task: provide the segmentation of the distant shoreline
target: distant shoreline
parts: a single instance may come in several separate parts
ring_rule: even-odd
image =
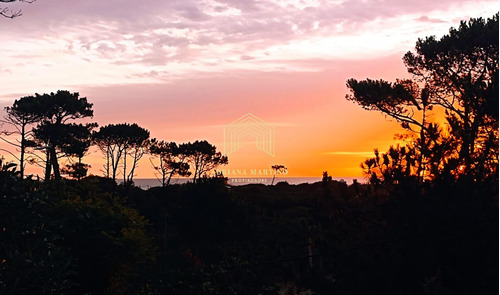
[[[228,185],[237,186],[241,185],[254,184],[258,184],[271,185],[274,177],[228,177]],[[286,182],[289,184],[294,185],[306,183],[310,184],[322,181],[322,177],[276,177],[274,181],[274,185],[280,182]],[[155,178],[138,178],[133,181],[135,185],[144,189],[161,186],[161,182]],[[367,182],[364,177],[333,177],[332,180],[339,181],[345,181],[348,185],[352,184],[354,180],[356,180],[361,183]],[[171,180],[170,184],[183,184],[193,180],[190,178],[175,178]]]

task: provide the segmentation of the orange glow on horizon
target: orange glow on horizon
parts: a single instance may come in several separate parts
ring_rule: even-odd
[[[312,73],[279,74],[271,73],[248,78],[260,81],[259,88],[252,88],[239,77],[231,77],[186,81],[185,96],[204,98],[197,107],[168,101],[176,97],[168,86],[152,85],[131,97],[146,97],[146,100],[126,100],[122,105],[114,102],[127,96],[128,86],[117,86],[105,91],[101,89],[91,89],[79,92],[94,104],[94,120],[101,126],[112,123],[136,123],[150,131],[152,138],[180,143],[198,140],[206,140],[215,145],[219,151],[224,152],[224,127],[247,113],[252,113],[274,128],[274,157],[255,147],[255,135],[248,134],[242,140],[242,148],[228,155],[229,165],[218,168],[230,177],[259,177],[273,165],[281,164],[288,168],[288,177],[321,177],[324,170],[334,177],[363,177],[360,163],[371,156],[374,148],[384,151],[394,142],[394,134],[402,131],[399,125],[386,119],[380,113],[366,111],[344,98],[347,93],[345,82],[349,77],[373,76],[391,80],[406,74],[398,56],[363,63],[343,62],[343,66],[351,66],[349,71],[334,70]],[[91,165],[90,174],[103,175],[104,156],[93,147],[82,161]],[[135,178],[155,178],[155,172],[147,154],[139,162]],[[43,175],[42,168],[28,167],[27,172]],[[210,104],[215,99],[223,99],[223,105]],[[192,84],[199,85],[197,89],[191,88]],[[386,65],[383,71],[379,69],[382,64]],[[224,89],[218,85],[228,84]],[[247,175],[232,175],[239,172]],[[163,96],[164,100],[153,100]]]

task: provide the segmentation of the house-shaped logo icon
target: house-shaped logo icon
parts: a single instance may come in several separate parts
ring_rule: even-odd
[[[249,136],[254,138],[256,147],[269,155],[274,156],[274,128],[263,120],[256,116],[250,113],[248,113],[224,127],[224,142],[225,154],[228,155],[236,151],[242,147],[242,142],[245,137]]]

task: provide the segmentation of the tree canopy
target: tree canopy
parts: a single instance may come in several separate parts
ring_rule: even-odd
[[[120,163],[122,163],[122,172],[124,184],[133,180],[134,172],[139,160],[147,150],[150,141],[148,141],[150,134],[148,130],[141,127],[136,124],[121,123],[119,124],[109,124],[100,128],[99,131],[93,134],[93,141],[105,155],[106,159],[106,163],[104,169],[106,176],[116,181]],[[132,156],[132,166],[127,173],[127,157]]]
[[[13,106],[5,108],[6,115],[2,121],[10,127],[2,131],[3,139],[19,149],[20,156],[15,158],[19,161],[21,179],[24,177],[25,159],[28,148],[32,148],[30,162],[38,163],[40,159],[45,162],[45,179],[50,179],[52,170],[55,178],[60,179],[59,157],[64,156],[68,157],[75,156],[81,159],[90,146],[90,135],[93,128],[97,127],[97,123],[76,124],[75,120],[88,118],[93,116],[92,104],[84,97],[80,97],[78,93],[71,93],[65,90],[60,90],[55,93],[27,96],[14,101]],[[7,138],[14,134],[20,137],[15,143]],[[45,159],[38,155],[34,150],[43,150],[45,154]]]
[[[93,116],[92,104],[88,102],[86,97],[80,97],[78,93],[71,93],[68,91],[60,90],[55,93],[45,94],[42,95],[36,94],[35,99],[39,100],[41,108],[37,110],[40,117],[40,122],[33,130],[34,138],[38,145],[38,147],[46,150],[46,155],[45,178],[49,179],[53,169],[55,179],[60,179],[60,170],[58,160],[58,153],[68,156],[68,150],[80,139],[88,142],[90,131],[98,125],[91,123],[84,125],[76,125],[68,121],[72,120],[81,119]]]
[[[190,160],[194,167],[193,177],[193,181],[195,182],[200,179],[209,172],[217,168],[218,166],[227,164],[228,160],[227,156],[222,155],[222,153],[216,151],[216,146],[212,145],[205,140],[201,141],[196,141],[189,144],[188,152],[190,157]]]
[[[189,162],[189,144],[182,144],[178,145],[177,143],[173,142],[158,141],[157,139],[152,139],[149,152],[153,157],[157,157],[157,165],[151,158],[151,162],[154,168],[160,176],[159,179],[161,182],[162,186],[166,186],[170,184],[172,177],[176,175],[186,177],[191,175]]]
[[[461,22],[459,28],[451,28],[448,34],[439,39],[433,36],[417,40],[415,51],[406,53],[403,60],[409,72],[414,77],[410,80],[398,80],[393,83],[382,80],[363,80],[349,79],[346,86],[352,91],[346,98],[357,103],[367,110],[377,110],[401,123],[402,127],[413,132],[413,139],[405,149],[397,148],[391,153],[395,156],[395,150],[405,157],[406,172],[423,179],[434,179],[448,175],[453,178],[470,177],[476,181],[481,181],[489,177],[498,178],[498,24],[498,14],[488,19],[479,18]],[[371,167],[381,168],[377,163],[389,164],[389,154],[383,154],[383,162],[375,159],[366,163],[365,169],[372,173]],[[433,122],[429,120],[429,113],[437,114],[436,109],[442,110],[446,124],[442,127],[437,120]]]

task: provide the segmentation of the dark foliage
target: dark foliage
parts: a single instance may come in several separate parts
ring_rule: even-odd
[[[268,186],[254,185],[227,187],[222,178],[206,178],[203,182],[152,188],[146,191],[132,186],[127,190],[108,178],[88,177],[78,181],[54,181],[42,183],[32,180],[20,180],[10,165],[5,165],[0,177],[2,193],[2,258],[0,281],[4,290],[17,294],[33,291],[42,294],[66,293],[126,294],[277,294],[279,290],[292,294],[309,289],[316,294],[489,294],[498,292],[498,186],[461,181],[452,184],[437,182],[424,186],[414,183],[369,185],[356,183],[349,186],[343,182],[328,180],[313,184]]]
[[[367,79],[362,81],[348,79],[347,85],[351,92],[346,98],[357,103],[365,109],[379,111],[385,115],[398,121],[405,130],[410,132],[406,137],[408,144],[404,147],[391,147],[390,151],[365,162],[363,168],[374,182],[397,183],[401,177],[411,176],[421,182],[438,179],[453,182],[462,177],[470,178],[477,182],[492,178],[498,179],[498,42],[498,14],[488,19],[479,18],[461,22],[459,28],[451,28],[448,34],[439,39],[433,36],[418,40],[415,47],[415,53],[408,52],[403,59],[409,73],[413,75],[412,80],[398,80],[394,83],[378,80]]]

